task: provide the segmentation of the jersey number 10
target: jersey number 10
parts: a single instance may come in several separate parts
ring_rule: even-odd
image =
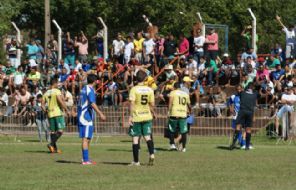
[[[182,105],[186,105],[186,98],[184,97],[179,97],[179,104]]]

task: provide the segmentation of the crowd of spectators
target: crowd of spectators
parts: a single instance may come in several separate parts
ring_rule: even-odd
[[[181,33],[176,36],[172,34],[163,35],[157,34],[152,38],[149,33],[140,32],[127,35],[118,34],[112,42],[107,61],[103,59],[103,38],[99,34],[91,38],[95,43],[95,55],[89,54],[89,39],[82,31],[75,37],[68,32],[63,36],[62,45],[63,60],[58,60],[58,42],[52,34],[49,41],[44,48],[39,39],[33,38],[29,43],[21,43],[12,38],[5,41],[5,47],[7,54],[7,62],[0,63],[0,106],[5,108],[1,114],[7,116],[13,115],[20,116],[29,116],[25,123],[32,125],[37,116],[41,121],[43,117],[38,108],[39,99],[49,86],[50,77],[59,76],[59,85],[62,90],[65,101],[70,111],[65,114],[76,117],[75,104],[78,100],[80,90],[86,83],[86,77],[88,73],[94,73],[98,75],[97,88],[97,102],[105,107],[112,106],[116,107],[126,105],[128,101],[129,89],[135,85],[134,78],[136,72],[140,69],[144,69],[149,75],[145,83],[155,91],[157,105],[166,105],[168,101],[168,96],[176,81],[182,82],[182,89],[189,92],[193,107],[205,110],[200,114],[217,117],[221,116],[222,110],[226,107],[229,95],[225,92],[232,87],[240,84],[244,89],[250,82],[254,82],[259,93],[258,104],[275,105],[288,88],[293,88],[296,95],[296,87],[295,28],[284,28],[287,38],[287,45],[284,50],[278,43],[268,52],[269,56],[257,56],[253,48],[247,43],[242,54],[231,56],[226,52],[219,52],[219,37],[214,28],[208,30],[204,37],[201,30],[187,38]],[[17,56],[17,49],[22,49],[24,59],[21,63]],[[249,40],[248,30],[242,31],[242,36]]]

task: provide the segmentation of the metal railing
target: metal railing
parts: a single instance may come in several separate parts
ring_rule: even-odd
[[[232,132],[232,116],[227,115],[228,109],[221,110],[221,116],[217,117],[206,117],[201,114],[205,112],[202,108],[197,109],[193,109],[194,122],[191,126],[190,133],[191,135],[206,136],[229,136]],[[129,112],[128,107],[109,107],[105,108],[101,108],[107,119],[106,121],[101,121],[95,116],[95,133],[98,135],[104,134],[105,135],[126,135],[129,128],[128,120]],[[2,114],[0,114],[0,134],[16,134],[20,135],[31,134],[37,134],[36,116],[32,116],[34,112],[31,108],[27,107],[27,113],[23,115],[15,115],[11,114],[9,115],[5,114],[10,107],[2,107],[0,110]],[[272,135],[275,130],[273,125],[275,116],[274,110],[269,108],[261,109],[255,109],[255,116],[252,130],[254,134],[267,135]],[[167,107],[156,107],[155,110],[157,116],[153,121],[153,133],[157,135],[163,135],[164,130],[168,124]],[[66,126],[65,133],[70,134],[76,134],[78,131],[77,124],[76,109],[74,106],[71,111],[65,115]],[[296,112],[292,113],[296,116]]]

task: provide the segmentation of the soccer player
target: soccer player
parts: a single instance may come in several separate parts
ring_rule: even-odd
[[[46,106],[47,104],[48,108],[47,110],[48,114],[48,118],[50,127],[50,131],[51,143],[47,145],[48,148],[51,153],[61,153],[61,152],[57,147],[56,143],[61,136],[62,136],[64,128],[65,128],[65,122],[63,110],[67,111],[67,108],[62,97],[61,91],[57,88],[58,84],[58,79],[59,78],[55,77],[51,79],[50,84],[51,86],[49,90],[47,90],[43,97],[42,106],[43,110],[46,111],[45,105]]]
[[[97,163],[95,162],[90,160],[89,157],[89,144],[91,139],[92,139],[94,127],[93,121],[94,117],[94,111],[98,114],[101,120],[105,120],[106,118],[104,114],[99,110],[96,104],[96,97],[94,89],[93,89],[96,83],[97,77],[97,76],[93,74],[89,74],[87,77],[87,83],[88,83],[82,90],[80,94],[80,98],[78,106],[78,121],[79,135],[81,139],[82,137],[82,165],[94,165]]]
[[[232,95],[231,96],[228,103],[230,110],[233,116],[232,123],[232,127],[235,132],[236,126],[236,122],[238,113],[240,109],[240,94],[242,90],[242,86],[241,85],[237,85],[236,88],[237,93]],[[245,140],[242,134],[242,132],[240,132],[238,136],[238,140],[240,144],[241,148],[241,149],[245,149]]]
[[[139,70],[136,75],[136,79],[138,84],[131,89],[129,96],[130,104],[130,108],[129,125],[132,126],[130,133],[132,137],[133,143],[132,147],[133,153],[133,160],[130,166],[140,166],[139,157],[139,140],[140,136],[144,136],[145,141],[146,141],[149,152],[149,161],[148,165],[153,165],[154,159],[155,159],[154,152],[154,144],[151,138],[151,134],[152,122],[153,116],[155,116],[154,109],[154,93],[152,89],[144,85],[144,82],[147,77],[146,71]]]
[[[230,148],[231,151],[235,148],[235,144],[239,136],[242,127],[244,127],[246,131],[246,146],[245,150],[249,150],[250,148],[251,134],[251,129],[253,121],[254,113],[254,107],[255,109],[258,94],[254,91],[254,84],[250,82],[246,90],[240,93],[240,109],[238,113],[235,132],[234,132],[232,145],[231,143]]]
[[[174,141],[175,133],[177,132],[177,128],[179,128],[179,131],[182,137],[181,139],[182,145],[182,152],[186,152],[186,145],[188,128],[187,125],[187,117],[188,113],[190,114],[191,110],[190,103],[190,99],[188,94],[180,89],[180,84],[181,83],[177,82],[174,85],[174,90],[170,93],[169,98],[169,104],[168,108],[169,112],[169,123],[170,141],[171,149],[176,149],[176,147]]]

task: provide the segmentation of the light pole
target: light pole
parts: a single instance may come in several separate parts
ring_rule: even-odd
[[[11,22],[17,32],[17,42],[20,43],[21,43],[21,36],[19,28],[18,28],[14,22]],[[19,49],[17,49],[17,60],[19,63],[20,65],[21,61],[21,50]]]
[[[253,48],[255,53],[257,52],[256,39],[256,18],[254,14],[251,9],[251,8],[246,9],[248,10],[253,20],[252,21],[252,48]]]
[[[56,21],[56,20],[53,19],[52,21],[58,30],[58,60],[59,62],[62,58],[62,30],[61,28]]]
[[[96,18],[100,21],[103,26],[103,31],[104,47],[104,60],[106,61],[108,57],[108,29],[105,23],[101,17]]]

